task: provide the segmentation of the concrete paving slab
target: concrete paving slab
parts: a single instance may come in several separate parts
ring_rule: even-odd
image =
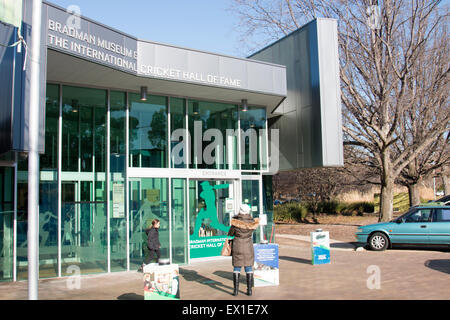
[[[330,249],[332,250],[336,250],[351,251],[355,250],[355,245],[351,243],[344,242],[336,240],[330,239]],[[312,239],[308,236],[296,235],[284,234],[280,234],[276,236],[279,238],[282,238],[296,240],[306,242],[310,245],[310,239]]]
[[[328,300],[355,299],[360,300],[373,299],[377,300],[406,299],[439,299],[450,300],[450,252],[435,250],[405,250],[399,249],[380,252],[367,251],[333,250],[331,256],[331,265],[311,265],[311,253],[308,245],[301,246],[296,244],[280,244],[279,258],[280,276],[280,286],[254,288],[254,294],[250,297],[245,294],[246,287],[244,272],[242,272],[238,297],[232,296],[233,287],[232,280],[232,268],[230,259],[207,260],[180,267],[180,287],[182,300],[304,300]],[[78,289],[73,277],[39,280],[39,298],[50,300],[143,300],[143,274],[135,271],[83,276]],[[0,299],[27,299],[27,281],[0,283]]]

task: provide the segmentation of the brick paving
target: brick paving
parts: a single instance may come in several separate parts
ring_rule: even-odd
[[[426,299],[450,299],[450,253],[448,249],[441,250],[395,249],[382,252],[343,250],[331,250],[331,264],[312,266],[309,242],[294,239],[296,238],[277,238],[280,245],[280,285],[275,287],[254,287],[254,294],[251,298],[244,294],[246,289],[245,276],[241,276],[240,293],[237,299],[250,300],[310,300],[323,299],[327,300],[354,299],[362,300],[373,299]],[[80,289],[68,289],[67,283],[72,283],[70,278],[46,279],[39,282],[39,298],[54,300],[128,300],[143,299],[143,288],[142,273],[131,271],[117,273],[82,276]],[[180,267],[180,286],[182,299],[197,300],[235,300],[232,294],[232,271],[230,257],[214,261],[196,262],[188,266]],[[27,281],[12,283],[0,283],[0,299],[27,299]],[[376,269],[380,271],[380,289],[368,289],[368,283],[373,284],[374,275],[372,271]]]

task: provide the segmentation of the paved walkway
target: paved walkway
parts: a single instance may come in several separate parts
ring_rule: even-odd
[[[337,240],[329,239],[330,243],[330,249],[332,250],[351,251],[355,250],[358,246],[356,244],[339,241]],[[310,242],[311,237],[309,236],[296,235],[284,234],[277,234],[276,237],[279,238],[296,240],[308,243],[309,246]]]
[[[331,264],[315,266],[311,265],[311,254],[308,241],[297,239],[298,236],[278,236],[277,240],[280,245],[280,285],[275,287],[254,287],[254,295],[249,297],[244,294],[246,289],[245,276],[241,277],[240,293],[238,299],[258,300],[331,299],[450,299],[450,251],[428,250],[395,249],[383,252],[359,251],[335,247],[331,253]],[[143,274],[133,271],[107,274],[82,276],[79,289],[70,289],[74,283],[72,278],[47,279],[39,282],[39,299],[65,300],[78,300],[143,299]],[[198,261],[188,266],[180,267],[180,278],[181,298],[192,300],[233,300],[232,291],[232,275],[231,258],[224,258],[214,261],[208,260]],[[27,299],[27,281],[12,283],[0,283],[0,299]],[[379,278],[379,287],[376,285]]]

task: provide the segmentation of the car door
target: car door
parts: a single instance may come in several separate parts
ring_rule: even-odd
[[[402,218],[404,219],[402,223],[393,223],[389,231],[390,238],[392,243],[417,244],[429,244],[428,231],[432,222],[431,221],[431,217],[432,209],[424,208],[416,208]]]
[[[429,236],[429,240],[431,244],[450,244],[450,208],[435,208],[433,211],[433,215],[432,222],[428,231]]]

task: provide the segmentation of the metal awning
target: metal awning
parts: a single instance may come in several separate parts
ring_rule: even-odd
[[[217,87],[210,85],[199,85],[181,81],[151,78],[138,76],[122,71],[111,68],[48,48],[47,57],[47,81],[69,84],[130,91],[134,92],[138,92],[141,86],[147,86],[149,94],[174,96],[194,98],[200,100],[221,101],[239,104],[242,99],[247,99],[249,105],[267,106],[268,114],[284,100],[285,96],[252,91]]]

